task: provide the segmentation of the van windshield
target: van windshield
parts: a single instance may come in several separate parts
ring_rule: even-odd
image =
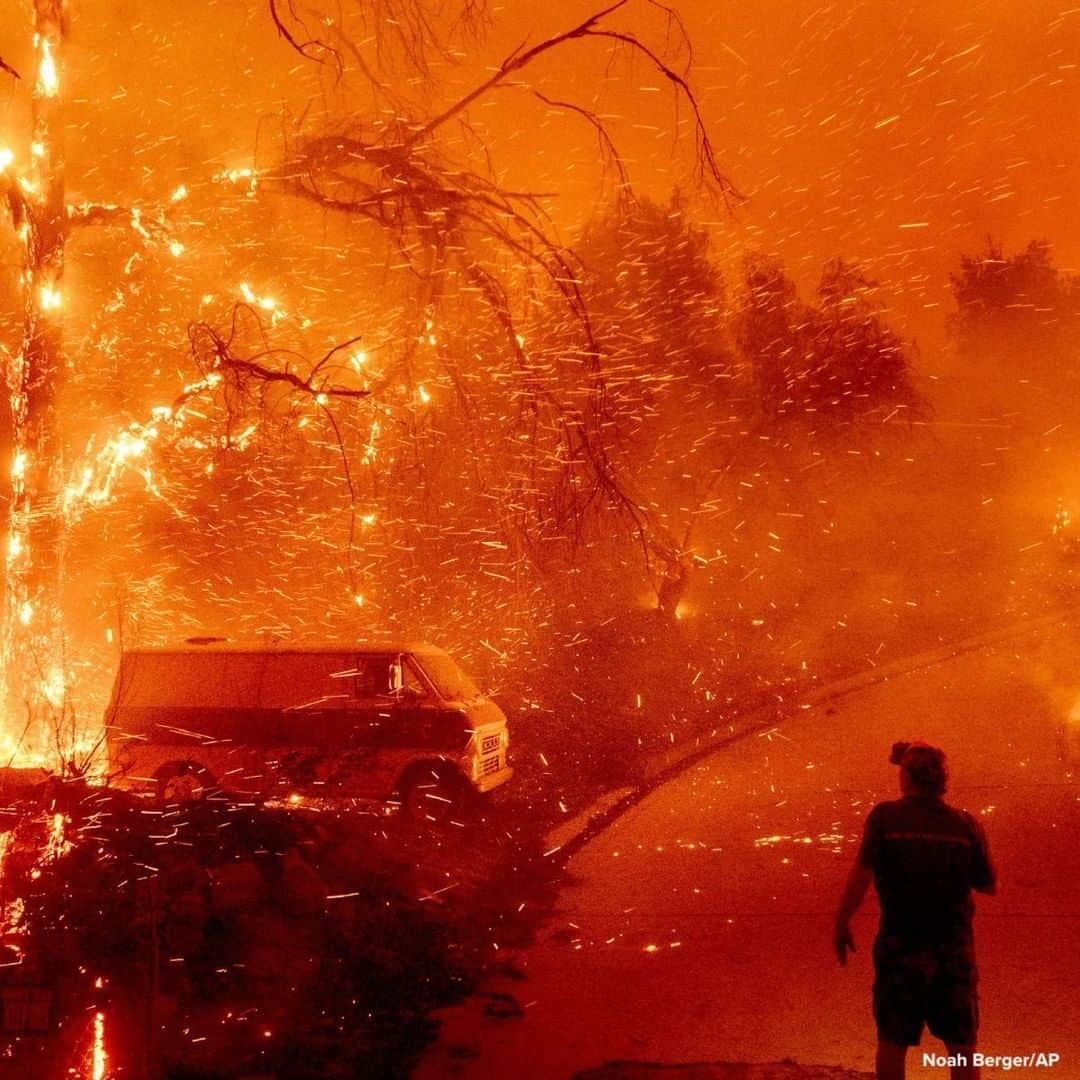
[[[416,659],[432,682],[441,697],[451,701],[468,701],[481,696],[481,692],[471,680],[448,655],[436,653],[416,654]]]

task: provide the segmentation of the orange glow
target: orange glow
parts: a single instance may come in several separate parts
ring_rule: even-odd
[[[42,54],[39,67],[37,88],[40,93],[47,97],[57,97],[59,90],[59,77],[57,67],[48,40],[43,40],[41,44]]]
[[[62,296],[59,290],[49,285],[43,285],[40,291],[40,305],[42,310],[47,311],[57,310],[62,306]]]
[[[107,1057],[105,1043],[105,1014],[101,1011],[97,1011],[94,1018],[93,1041],[91,1053],[91,1063],[90,1080],[105,1080],[107,1065]]]

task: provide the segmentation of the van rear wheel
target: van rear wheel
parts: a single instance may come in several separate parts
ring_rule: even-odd
[[[204,767],[192,762],[178,762],[163,767],[156,776],[158,801],[162,803],[175,804],[186,804],[204,801],[215,789],[211,774]]]

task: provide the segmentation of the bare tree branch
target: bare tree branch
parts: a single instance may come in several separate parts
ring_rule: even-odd
[[[273,357],[302,358],[290,350],[269,348],[247,357],[236,356],[232,349],[238,331],[239,315],[249,314],[261,328],[258,312],[250,305],[238,303],[234,308],[229,334],[224,336],[208,322],[191,323],[188,331],[192,354],[205,376],[229,373],[239,382],[250,380],[266,383],[279,383],[315,399],[320,406],[329,398],[361,400],[371,396],[371,390],[345,386],[317,379],[318,374],[336,354],[359,343],[361,339],[358,335],[335,345],[311,367],[311,373],[305,377],[294,373],[288,366],[277,368],[267,366],[264,361]]]
[[[576,255],[557,240],[538,192],[514,192],[503,187],[489,157],[486,177],[459,160],[444,129],[454,119],[468,127],[469,108],[497,90],[524,89],[549,108],[577,114],[595,129],[605,169],[615,174],[620,198],[633,199],[629,171],[603,116],[596,109],[531,87],[517,76],[537,60],[575,41],[598,41],[614,59],[625,50],[645,59],[673,88],[677,102],[687,102],[692,112],[698,179],[729,201],[739,196],[730,181],[722,174],[696,97],[686,74],[693,54],[679,14],[660,0],[637,0],[668,17],[669,45],[672,37],[682,69],[632,32],[610,25],[610,17],[632,6],[633,0],[615,0],[576,25],[532,45],[521,44],[473,88],[438,113],[410,123],[409,110],[397,108],[394,120],[362,126],[356,121],[343,132],[302,140],[286,150],[281,168],[260,174],[260,186],[305,199],[326,209],[368,220],[396,245],[425,288],[444,279],[451,264],[482,299],[506,343],[508,355],[524,379],[521,401],[534,428],[527,442],[535,458],[514,483],[521,485],[511,503],[533,505],[533,521],[565,522],[577,538],[588,512],[601,502],[626,514],[640,542],[647,569],[655,558],[670,564],[679,547],[618,474],[607,447],[608,417],[601,352],[581,288],[582,271]],[[519,341],[509,290],[498,272],[480,264],[479,254],[489,250],[511,257],[514,276],[542,274],[564,300],[582,335],[569,354],[588,379],[568,397],[542,375],[546,367],[532,363]],[[320,372],[317,366],[306,381],[290,372],[294,390],[311,393]],[[418,8],[415,22],[402,29],[402,48],[424,24],[425,14]],[[546,456],[536,441],[541,414],[543,429],[557,444]],[[223,372],[235,359],[227,348],[215,361]],[[416,339],[407,344],[401,362],[407,365]],[[421,0],[377,0],[395,6]],[[528,287],[523,311],[534,295]],[[265,380],[265,370],[248,373]]]
[[[326,60],[315,50],[320,50],[332,58],[340,76],[342,70],[341,57],[337,49],[318,38],[310,38],[301,42],[287,26],[280,12],[278,0],[267,0],[271,19],[279,35],[297,52],[305,58],[321,64]],[[289,16],[303,28],[303,24],[296,13],[292,0],[287,0]]]
[[[524,51],[520,46],[506,58],[495,72],[471,91],[415,130],[408,140],[410,144],[418,143],[450,119],[464,111],[473,103],[492,89],[502,83],[513,73],[522,69],[539,56],[569,41],[588,36],[603,18],[628,4],[631,0],[618,0],[614,4],[592,15],[576,27],[547,39]]]
[[[623,44],[645,55],[659,72],[683,94],[689,103],[693,112],[697,145],[699,179],[715,182],[726,201],[732,198],[742,198],[736,188],[723,174],[716,159],[714,149],[706,131],[697,98],[686,79],[663,61],[655,52],[632,33],[597,29],[591,36],[609,39]]]
[[[617,2],[595,13],[573,28],[550,37],[527,49],[515,49],[490,76],[441,112],[416,128],[406,140],[406,147],[414,147],[451,119],[467,110],[472,104],[492,90],[505,84],[510,76],[520,71],[542,55],[576,40],[597,39],[612,41],[644,56],[690,105],[694,117],[695,139],[697,147],[699,179],[715,186],[726,201],[740,197],[734,186],[721,171],[705,126],[699,103],[685,75],[678,72],[662,59],[656,51],[631,32],[610,29],[601,25],[606,18],[630,4],[631,0],[617,0]],[[689,51],[689,39],[676,12],[658,0],[646,0],[650,5],[667,13],[679,30],[684,44]]]
[[[0,56],[0,70],[6,72],[17,79],[21,79],[19,72],[11,66]]]
[[[68,204],[66,211],[69,230],[89,226],[120,226],[129,228],[149,244],[169,242],[172,237],[163,215],[160,211],[149,217],[145,216],[141,208],[107,203],[86,202],[78,204]]]
[[[451,46],[452,38],[479,38],[491,23],[486,0],[458,0],[455,18],[444,5],[425,0],[365,0],[346,13],[339,3],[333,15],[322,16],[315,10],[311,15],[320,22],[319,37],[312,37],[293,0],[268,0],[270,15],[278,34],[300,55],[321,64],[325,62],[325,54],[333,59],[339,80],[345,73],[344,59],[348,54],[362,75],[379,94],[398,106],[398,111],[404,116],[406,103],[398,88],[401,79],[393,77],[401,65],[428,83],[434,78],[431,57],[436,54],[442,64],[453,64],[459,56]],[[350,27],[349,17],[357,18],[363,27],[363,45],[374,45],[374,57],[370,59],[362,52]]]
[[[618,188],[620,195],[633,199],[633,193],[629,175],[623,158],[599,115],[592,110],[574,103],[549,97],[538,90],[532,88],[531,93],[550,107],[571,111],[583,117],[595,130],[605,166],[609,165],[614,168],[618,178]]]

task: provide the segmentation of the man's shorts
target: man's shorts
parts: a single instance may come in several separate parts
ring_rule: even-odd
[[[875,979],[873,992],[874,1014],[880,1039],[906,1046],[919,1046],[924,1022],[935,1037],[952,1046],[974,1045],[978,1026],[977,972],[972,941],[938,944],[913,943],[892,936],[879,935],[874,946]]]

